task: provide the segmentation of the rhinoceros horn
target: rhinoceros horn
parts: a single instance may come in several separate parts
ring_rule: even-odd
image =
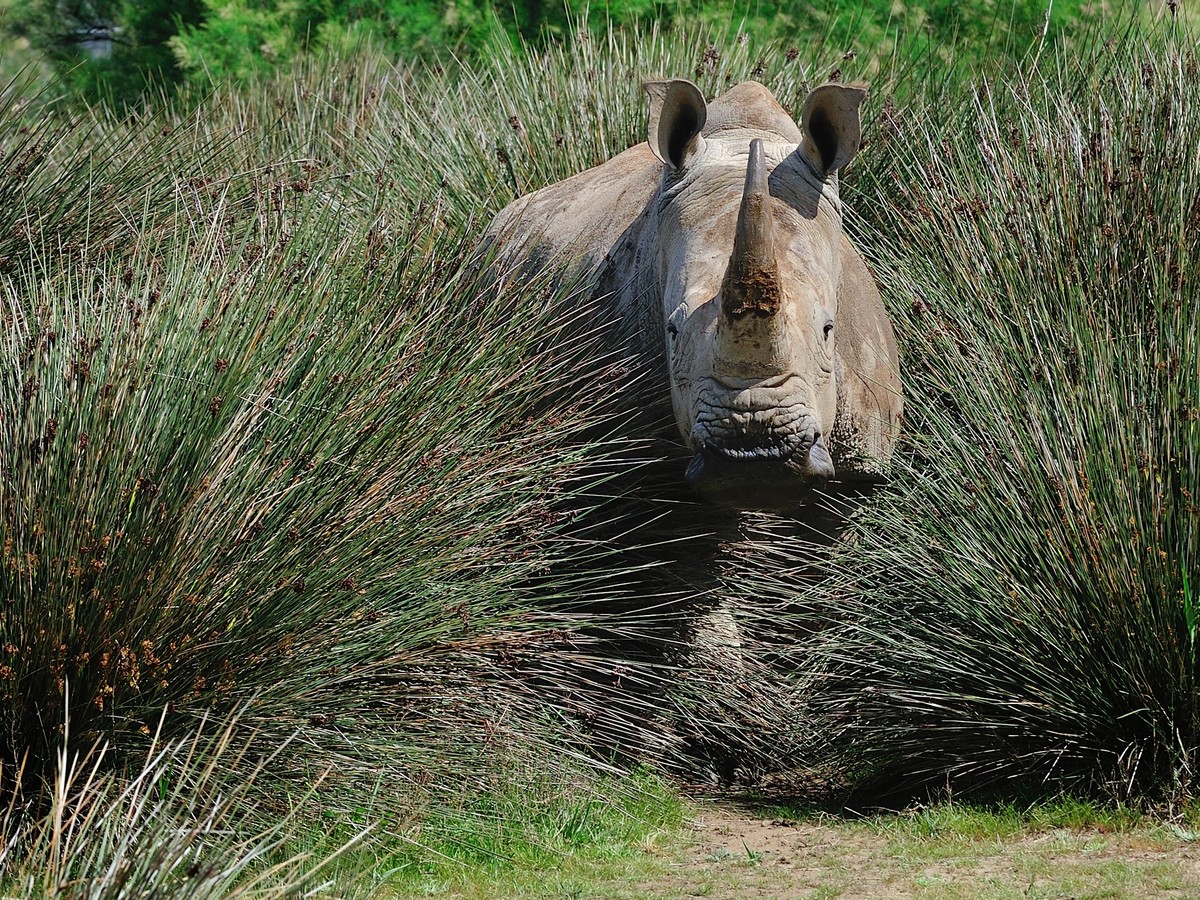
[[[760,317],[771,316],[778,312],[781,303],[780,280],[775,256],[773,223],[762,140],[756,139],[751,142],[743,195],[739,211],[733,250],[722,288],[722,312],[730,319],[737,319],[750,314]]]
[[[742,379],[756,379],[781,374],[787,367],[789,338],[778,314],[782,304],[781,281],[775,254],[773,222],[762,141],[757,139],[751,142],[745,182],[730,261],[722,284],[713,365],[718,376]]]

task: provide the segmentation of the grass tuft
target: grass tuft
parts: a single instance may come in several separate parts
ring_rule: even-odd
[[[828,607],[811,611],[830,625],[811,646],[824,670],[816,701],[847,756],[875,789],[933,787],[1093,791],[1113,799],[1190,797],[1200,736],[1189,573],[1200,571],[1200,459],[1196,239],[1200,170],[1193,139],[1199,133],[1196,48],[1185,32],[1167,27],[1111,38],[1098,57],[1060,59],[1007,84],[982,82],[936,113],[911,110],[875,144],[854,186],[855,230],[872,255],[902,336],[910,444],[889,494],[859,517],[835,563]]]

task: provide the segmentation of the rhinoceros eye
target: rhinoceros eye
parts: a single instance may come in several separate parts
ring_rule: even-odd
[[[834,324],[832,320],[827,320],[824,326],[823,333],[825,339],[828,340],[833,332]]]
[[[678,335],[678,329],[674,323],[667,323],[666,330],[673,340]]]

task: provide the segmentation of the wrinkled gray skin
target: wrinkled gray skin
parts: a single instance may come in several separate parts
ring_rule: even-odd
[[[736,506],[785,506],[802,500],[811,486],[834,476],[844,481],[875,480],[887,474],[903,408],[895,337],[873,279],[843,232],[837,173],[859,150],[862,88],[829,83],[812,91],[804,105],[799,129],[763,85],[746,81],[709,104],[688,80],[645,83],[651,101],[648,140],[579,175],[520,198],[502,211],[489,228],[488,240],[499,247],[498,264],[509,272],[527,273],[551,265],[565,278],[591,272],[597,296],[607,296],[646,353],[666,353],[675,419],[692,457],[685,478],[698,492]]]

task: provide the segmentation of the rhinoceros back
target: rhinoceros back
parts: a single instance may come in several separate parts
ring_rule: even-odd
[[[600,165],[515,200],[499,213],[488,229],[484,241],[497,247],[497,260],[502,265],[508,264],[527,277],[543,270],[554,271],[560,280],[578,277],[581,272],[597,271],[628,229],[635,224],[658,189],[661,168],[644,143],[632,147]]]

